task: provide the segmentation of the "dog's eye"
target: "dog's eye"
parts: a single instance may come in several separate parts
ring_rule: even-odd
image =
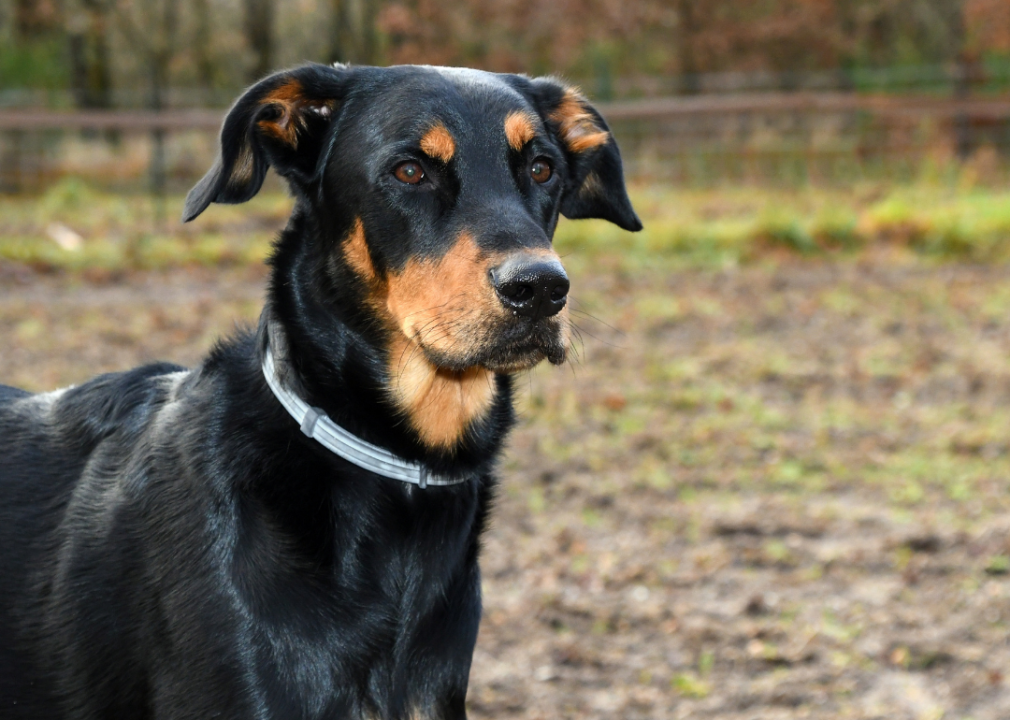
[[[538,183],[545,183],[552,177],[552,169],[549,161],[545,158],[540,157],[534,160],[530,169],[530,173],[533,179]]]
[[[417,184],[426,176],[421,166],[415,162],[409,161],[400,164],[395,168],[394,173],[395,177],[401,182],[409,184]]]

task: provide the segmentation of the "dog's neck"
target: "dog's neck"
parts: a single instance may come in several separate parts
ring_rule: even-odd
[[[267,322],[265,333],[267,344],[263,354],[262,371],[265,379],[275,397],[298,425],[303,434],[314,440],[334,454],[367,471],[380,476],[416,485],[423,489],[430,485],[437,486],[455,485],[474,479],[471,475],[444,476],[431,473],[426,464],[407,461],[385,449],[368,443],[334,422],[325,412],[306,403],[297,392],[288,387],[290,382],[287,378],[293,374],[287,358],[287,342],[283,332],[277,324]]]

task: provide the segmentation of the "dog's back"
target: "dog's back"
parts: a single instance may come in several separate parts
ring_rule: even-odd
[[[79,553],[77,532],[85,515],[98,509],[98,497],[103,489],[96,487],[103,479],[111,484],[103,490],[115,492],[116,477],[111,467],[95,467],[109,456],[108,447],[132,448],[164,397],[165,376],[182,368],[159,363],[127,372],[101,376],[75,388],[34,395],[16,388],[0,385],[0,594],[0,696],[4,701],[0,718],[60,717],[50,675],[41,669],[61,647],[67,627],[61,627],[62,610],[75,592],[85,595],[99,588],[82,586],[70,576],[68,562]]]

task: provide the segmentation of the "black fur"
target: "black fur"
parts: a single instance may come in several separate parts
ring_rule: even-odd
[[[393,277],[413,260],[439,259],[464,230],[489,254],[548,249],[559,211],[575,217],[605,217],[630,230],[641,227],[624,191],[619,153],[612,141],[581,155],[567,150],[548,116],[562,89],[556,81],[416,67],[385,69],[310,65],[270,76],[239,99],[223,124],[220,160],[190,194],[185,214],[191,220],[213,202],[242,202],[258,192],[268,165],[289,180],[297,205],[272,257],[272,278],[260,330],[222,343],[194,370],[161,364],[103,376],[57,394],[33,395],[0,385],[0,719],[97,720],[220,718],[464,718],[468,674],[480,616],[479,542],[494,489],[493,464],[513,420],[510,370],[557,353],[558,323],[498,320],[463,354],[431,350],[431,363],[494,368],[492,401],[449,447],[427,443],[390,395],[389,346],[395,332],[366,301],[368,280],[347,263],[341,244],[360,218],[377,278]],[[286,337],[292,378],[303,397],[356,435],[439,472],[469,475],[464,484],[423,489],[364,472],[303,435],[266,386],[259,363],[270,331]],[[506,111],[529,109],[545,119],[542,132],[520,153],[507,147],[500,125]],[[456,139],[456,154],[447,162],[420,154],[416,139],[434,117],[444,122]],[[423,184],[406,186],[391,171],[404,161],[419,162],[427,175]],[[548,158],[555,175],[536,186],[526,170],[535,157]],[[579,200],[580,185],[592,171],[605,191]],[[268,101],[283,86],[289,100]]]

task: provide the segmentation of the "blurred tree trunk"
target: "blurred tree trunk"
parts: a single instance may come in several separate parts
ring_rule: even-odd
[[[677,52],[679,62],[681,78],[681,94],[699,94],[700,88],[699,67],[695,44],[699,28],[699,21],[697,14],[696,0],[676,0],[676,9],[678,21]]]
[[[193,10],[195,22],[194,42],[194,53],[198,79],[202,87],[208,91],[214,89],[216,78],[216,70],[211,49],[211,36],[212,30],[210,8],[208,0],[193,0]]]
[[[884,9],[874,15],[867,29],[867,38],[868,58],[873,66],[883,67],[891,63],[895,54],[896,24],[892,15]]]
[[[249,71],[249,81],[256,81],[269,73],[274,67],[274,0],[244,0],[245,28],[247,43],[254,55],[254,61]]]
[[[331,0],[333,24],[331,35],[330,58],[332,62],[348,62],[358,64],[376,64],[378,60],[378,35],[377,30],[378,0]]]
[[[178,51],[179,0],[114,0],[112,8],[124,36],[134,52],[145,60],[148,79],[148,95],[147,108],[158,112],[167,106],[167,94],[170,88],[170,66]],[[151,132],[152,150],[149,170],[152,193],[155,197],[155,223],[160,227],[164,218],[164,199],[167,181],[165,154],[165,130],[156,129]]]
[[[169,88],[169,68],[176,50],[178,23],[178,0],[162,0],[159,37],[149,54],[150,86],[150,97],[149,108],[158,111],[166,107],[166,94]],[[167,186],[167,171],[165,153],[165,130],[155,129],[152,133],[151,188],[155,198],[155,222],[159,227],[163,222],[165,213],[164,202]]]
[[[954,61],[953,82],[953,96],[958,99],[967,99],[971,93],[972,87],[981,74],[981,65],[977,56],[968,51],[962,0],[948,0],[942,9],[947,11],[943,19],[948,28],[947,51]],[[958,158],[963,161],[968,159],[971,153],[973,142],[970,119],[966,114],[959,114],[954,118],[955,147]]]
[[[855,83],[852,71],[859,63],[860,17],[860,2],[836,2],[836,7],[840,40],[839,66],[836,71],[838,80],[838,89],[845,91],[855,90]]]
[[[108,8],[105,3],[95,0],[81,0],[82,11],[71,18],[67,24],[69,57],[75,102],[81,108],[107,108],[112,106],[112,84],[109,58],[108,31]]]

